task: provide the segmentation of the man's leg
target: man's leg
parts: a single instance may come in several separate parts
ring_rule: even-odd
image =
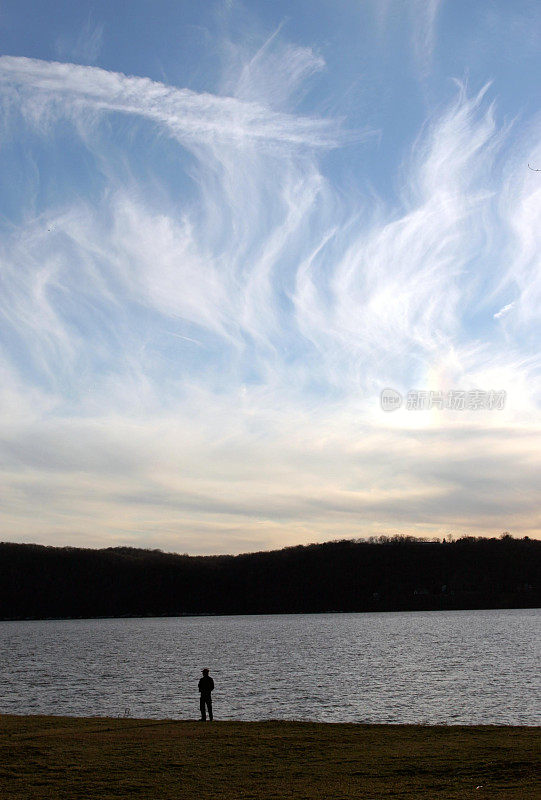
[[[209,716],[209,721],[213,721],[212,701],[212,699],[209,695],[209,697],[207,700],[207,704]]]
[[[200,700],[201,721],[206,721],[205,699],[203,695],[201,695]]]

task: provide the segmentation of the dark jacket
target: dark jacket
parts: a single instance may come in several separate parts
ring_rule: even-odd
[[[209,676],[207,675],[202,677],[199,681],[198,686],[199,692],[203,695],[201,696],[210,697],[211,693],[214,688],[214,680]]]

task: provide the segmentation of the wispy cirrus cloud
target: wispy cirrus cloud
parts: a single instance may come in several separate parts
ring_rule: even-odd
[[[412,30],[412,40],[413,50],[416,62],[422,76],[426,77],[430,69],[436,42],[438,16],[443,5],[443,0],[415,0],[411,5],[410,12],[412,16],[411,22]]]
[[[418,76],[423,80],[427,78],[431,68],[437,40],[439,16],[444,5],[444,0],[413,0],[405,5],[399,0],[374,0],[370,5],[376,21],[376,28],[380,36],[385,33],[389,33],[394,27],[400,27],[407,35],[408,48],[413,59]]]
[[[17,89],[17,95],[12,97],[17,106],[31,121],[48,123],[58,115],[79,115],[85,109],[98,112],[118,112],[149,119],[184,144],[193,139],[202,143],[215,138],[237,142],[242,140],[275,143],[282,142],[313,147],[336,145],[339,140],[338,129],[334,122],[323,119],[298,117],[271,111],[268,106],[254,101],[240,100],[234,97],[197,93],[187,89],[179,89],[148,79],[110,72],[97,67],[84,67],[79,65],[41,61],[22,57],[0,56],[0,78],[6,89]],[[317,59],[312,67],[321,63]]]
[[[78,63],[89,64],[94,64],[97,60],[103,45],[104,33],[104,28],[103,24],[95,23],[91,14],[89,14],[77,34],[77,36],[71,36],[63,35],[58,37],[55,44],[56,56],[63,60],[69,59]]]
[[[4,520],[11,536],[67,542],[73,530],[86,542],[126,541],[192,551],[237,550],[398,529],[430,534],[508,529],[531,534],[538,523],[530,498],[539,431],[533,418],[540,361],[523,334],[538,322],[538,184],[508,168],[517,159],[511,128],[499,122],[487,88],[476,95],[459,86],[453,102],[429,116],[406,155],[394,200],[353,191],[335,182],[321,155],[349,140],[336,120],[296,115],[293,104],[304,82],[324,66],[308,48],[283,45],[275,35],[249,57],[237,52],[222,82],[228,96],[199,93],[96,68],[0,57],[0,94],[12,112],[6,136],[33,137],[60,153],[67,120],[79,157],[89,164],[81,187],[66,186],[66,201],[29,191],[17,224],[3,224],[1,313],[4,331],[5,411],[1,453],[8,505]],[[509,391],[509,407],[497,417],[464,412],[452,419],[403,411],[389,418],[378,409],[378,394],[385,384],[398,388],[503,388]],[[137,126],[147,124],[141,146]]]

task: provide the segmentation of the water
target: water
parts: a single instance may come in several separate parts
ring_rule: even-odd
[[[541,724],[539,665],[539,612],[535,610],[289,615],[0,622],[0,713],[120,716],[195,719],[198,715],[197,683],[202,667],[209,666],[215,681],[214,706],[216,719],[288,719],[384,723],[510,724]]]

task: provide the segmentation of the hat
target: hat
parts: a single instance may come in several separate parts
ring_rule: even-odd
[[[208,673],[209,671],[209,669],[208,668],[204,668],[200,671],[202,671],[202,673]]]

